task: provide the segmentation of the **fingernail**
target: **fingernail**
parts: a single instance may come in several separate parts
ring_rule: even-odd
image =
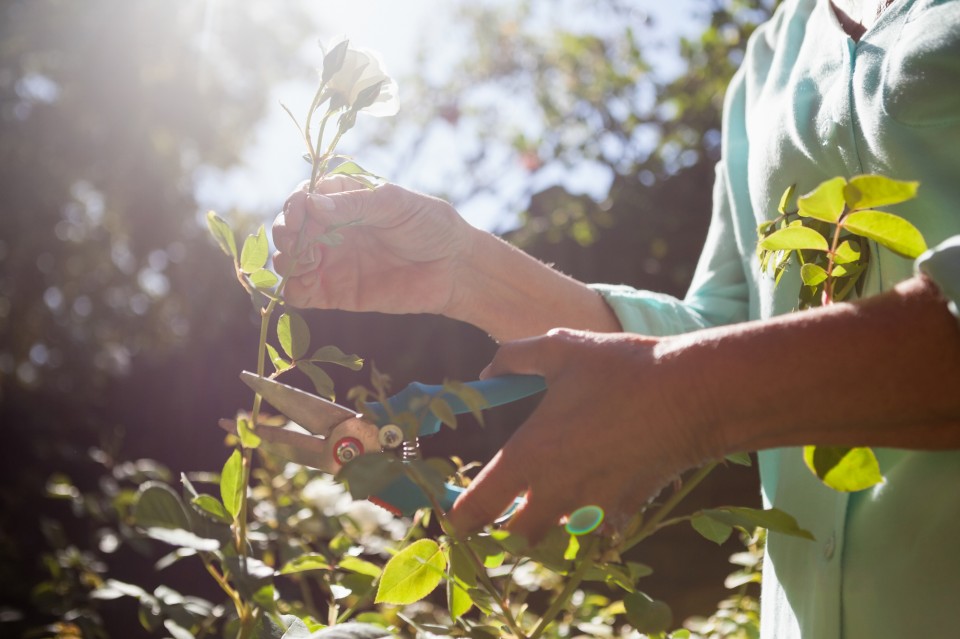
[[[313,246],[299,256],[298,263],[302,265],[311,265],[317,262],[317,254],[316,247]]]
[[[330,198],[321,194],[311,194],[309,197],[310,201],[316,206],[324,210],[329,211],[335,210],[336,206],[335,202]]]

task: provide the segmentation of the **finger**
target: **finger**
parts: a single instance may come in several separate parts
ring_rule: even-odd
[[[292,252],[296,244],[298,235],[304,223],[306,214],[305,210],[307,193],[300,191],[296,191],[288,197],[281,212],[276,218],[272,227],[272,233],[275,245],[279,251]]]
[[[564,512],[557,508],[555,504],[539,498],[536,494],[530,493],[527,497],[527,501],[520,507],[510,520],[506,527],[511,534],[521,536],[533,546],[541,541],[550,529],[558,524]]]
[[[318,303],[319,274],[314,270],[299,276],[289,278],[285,286],[283,294],[284,301],[293,306],[300,308],[320,307]]]
[[[545,335],[517,340],[501,345],[490,364],[481,372],[480,377],[485,378],[498,376],[511,373],[520,374],[535,374],[544,375],[559,368],[564,357],[565,349],[575,340],[579,340],[584,333],[565,329],[553,329]]]
[[[273,259],[273,266],[275,271],[282,277],[299,277],[317,269],[320,265],[323,253],[321,247],[315,244],[311,244],[296,254],[285,252],[279,252],[274,254]]]
[[[342,175],[333,175],[335,176],[326,177],[319,181],[314,191],[315,193],[326,194],[360,190],[366,188],[353,179]]]
[[[511,506],[516,497],[526,488],[526,484],[515,465],[508,462],[503,451],[499,451],[455,503],[449,514],[450,521],[456,531],[462,534],[469,534],[494,521]]]
[[[334,192],[326,194],[318,193],[310,195],[307,199],[307,212],[310,218],[323,225],[339,225],[357,222],[372,226],[395,224],[398,215],[412,206],[411,198],[415,197],[413,193],[393,184],[387,183],[372,189],[365,188],[354,190]]]

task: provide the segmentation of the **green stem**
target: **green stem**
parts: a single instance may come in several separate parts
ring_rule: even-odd
[[[561,593],[552,603],[543,616],[529,639],[538,639],[565,607],[583,580],[587,572],[593,565],[593,553],[598,541],[598,537],[591,535],[586,546],[582,548],[582,559],[568,579]]]
[[[313,115],[319,106],[322,94],[325,87],[325,82],[319,86],[312,101],[307,114],[303,131],[306,145],[310,156],[313,163],[316,164],[317,160],[317,148],[314,147],[310,131]]]
[[[668,500],[661,506],[653,516],[648,519],[637,533],[625,541],[621,547],[619,552],[625,552],[655,532],[659,525],[680,502],[717,467],[720,462],[711,462],[698,469],[690,478],[686,480],[681,488],[672,494]]]
[[[831,246],[828,256],[828,263],[826,271],[827,277],[824,288],[824,304],[830,304],[834,298],[834,293],[833,286],[834,282],[833,277],[834,261],[836,252],[838,248],[840,235],[842,228],[842,217],[838,221],[835,228]]]
[[[517,639],[527,639],[527,636],[513,616],[508,604],[488,575],[485,567],[473,548],[456,534],[439,502],[420,477],[415,468],[408,467],[408,475],[428,498],[444,533],[463,549],[466,555],[473,565],[477,577],[480,583],[486,591],[495,601],[500,609],[504,621],[513,633]]]

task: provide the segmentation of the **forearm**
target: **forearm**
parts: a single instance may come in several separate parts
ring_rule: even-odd
[[[721,453],[800,445],[876,446],[921,449],[960,448],[960,330],[935,287],[925,279],[915,278],[880,296],[852,304],[841,304],[764,321],[708,330],[665,340],[658,347],[658,357],[685,361],[681,369],[693,371],[690,392],[700,407],[699,428]]]
[[[603,332],[622,331],[616,316],[601,296],[580,282],[565,275],[496,237],[474,229],[469,248],[460,259],[454,292],[446,314],[451,317],[471,323],[485,330],[500,342],[542,334],[558,326]]]

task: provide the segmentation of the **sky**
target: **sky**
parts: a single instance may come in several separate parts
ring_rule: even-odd
[[[226,172],[206,166],[198,172],[196,179],[197,194],[202,207],[222,211],[237,208],[262,213],[267,221],[272,218],[287,196],[306,175],[308,167],[301,157],[304,148],[298,132],[278,102],[285,103],[299,118],[309,103],[316,88],[315,77],[297,77],[278,84],[273,90],[265,117],[259,124],[240,165]],[[449,12],[442,0],[312,0],[316,23],[323,26],[315,38],[303,45],[304,55],[321,60],[316,40],[332,44],[346,37],[353,45],[377,50],[386,64],[387,71],[400,82],[400,101],[403,110],[403,77],[431,71],[417,68],[416,56],[418,47],[425,45],[435,52],[434,65],[461,55],[466,39],[457,37],[456,26],[444,21]],[[505,202],[522,189],[526,174],[519,171],[513,180],[504,180],[503,193],[478,198],[465,204],[459,211],[472,225],[489,230],[508,225],[511,214]],[[694,0],[677,0],[666,4],[652,0],[636,0],[637,12],[652,12],[665,34],[693,29],[683,21]],[[602,196],[610,178],[585,167],[563,176],[547,174],[538,176],[539,181],[560,180],[572,191]],[[452,151],[444,146],[456,143],[449,140],[433,143],[427,150],[440,158]],[[663,73],[671,73],[674,63],[667,54],[656,63]],[[550,16],[582,25],[589,15]],[[435,187],[426,177],[413,187],[429,191]],[[367,158],[362,164],[375,173],[383,169]],[[510,0],[486,0],[503,4]],[[207,0],[218,6],[219,0]]]

